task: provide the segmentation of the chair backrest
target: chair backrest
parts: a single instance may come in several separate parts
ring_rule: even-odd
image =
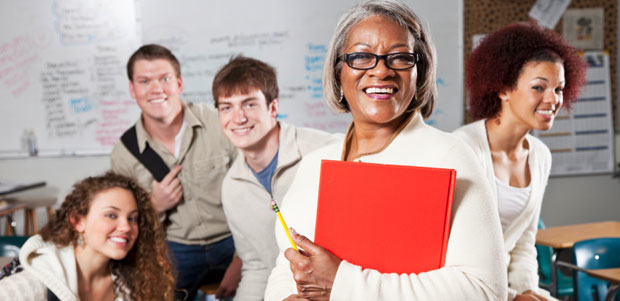
[[[26,241],[30,237],[24,236],[0,236],[0,257],[16,257],[19,255],[19,251],[21,247]]]
[[[551,258],[554,250],[551,247],[539,245],[535,245],[537,253],[537,257],[540,280],[539,281],[539,286],[548,290],[550,289],[552,283],[551,266]],[[573,281],[571,276],[566,275],[561,271],[557,269],[557,290],[558,296],[568,296],[573,295]],[[538,225],[538,229],[544,229],[545,225],[542,219],[539,219]]]
[[[600,269],[620,267],[620,238],[599,238],[581,241],[574,244],[573,248],[575,264],[576,266],[587,269]],[[574,271],[574,280],[575,296],[576,300],[593,300],[592,296],[593,292],[597,296],[599,300],[605,300],[605,296],[608,288],[608,282],[598,278],[590,277],[585,272]]]
[[[551,282],[551,264],[550,260],[552,255],[552,249],[549,247],[540,245],[536,245],[537,257],[540,277],[542,281],[547,282]],[[538,229],[544,229],[545,225],[542,219],[539,219],[538,225]]]

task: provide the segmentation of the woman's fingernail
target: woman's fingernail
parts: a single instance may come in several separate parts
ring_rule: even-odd
[[[292,235],[298,235],[298,234],[293,227],[290,227],[289,230]]]

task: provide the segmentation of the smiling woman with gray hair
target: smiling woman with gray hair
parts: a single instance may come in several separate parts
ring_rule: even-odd
[[[458,138],[426,125],[423,119],[430,115],[436,98],[434,47],[421,21],[407,5],[395,0],[366,1],[352,8],[341,18],[330,44],[324,71],[324,87],[328,102],[335,111],[352,113],[353,121],[344,140],[324,147],[304,157],[295,179],[280,207],[293,230],[292,238],[303,252],[291,249],[286,235],[280,226],[276,225],[276,236],[281,252],[269,279],[265,300],[327,299],[341,300],[506,300],[506,275],[499,220],[491,191],[475,161],[474,154]],[[446,168],[457,170],[450,234],[444,267],[420,274],[385,274],[349,263],[311,241],[314,237],[321,159]],[[377,200],[383,204],[389,205],[389,200]]]

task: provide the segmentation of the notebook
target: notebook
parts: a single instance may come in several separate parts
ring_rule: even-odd
[[[323,160],[321,166],[315,237],[315,243],[324,247],[340,258],[363,268],[375,269],[383,273],[421,273],[443,267],[448,241],[456,171],[451,169]]]

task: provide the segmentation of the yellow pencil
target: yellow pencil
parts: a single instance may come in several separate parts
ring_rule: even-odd
[[[284,220],[276,203],[273,199],[271,202],[272,208],[274,210],[278,217],[291,244],[293,249],[297,250],[298,252],[298,249],[296,245],[292,239],[289,232],[288,228]]]

